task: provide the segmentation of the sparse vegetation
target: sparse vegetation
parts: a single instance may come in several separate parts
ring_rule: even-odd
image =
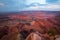
[[[50,37],[54,37],[55,40],[55,36],[60,34],[60,23],[59,25],[60,19],[59,20],[60,16],[57,17],[59,17],[58,19],[55,15],[46,13],[47,12],[32,12],[31,14],[28,12],[24,12],[21,14],[23,14],[23,15],[20,14],[14,15],[16,14],[10,15],[8,15],[8,19],[7,17],[5,21],[5,16],[3,20],[2,18],[0,21],[1,23],[0,24],[0,39],[3,40],[25,40],[30,33],[32,32],[31,29],[35,31],[38,31],[40,36],[42,36],[44,39],[44,36],[46,40],[47,39],[49,38],[50,40]],[[24,14],[23,13],[25,13],[27,14]],[[2,20],[3,21],[1,21],[1,20]]]

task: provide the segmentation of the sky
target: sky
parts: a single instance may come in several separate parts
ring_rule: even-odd
[[[60,0],[0,0],[0,12],[16,12],[23,11],[27,11],[30,10],[28,11],[33,10],[38,10],[51,11],[60,11]]]

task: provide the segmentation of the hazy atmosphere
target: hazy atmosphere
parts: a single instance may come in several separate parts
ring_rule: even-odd
[[[60,0],[0,0],[0,12],[12,12],[16,11],[16,12],[20,11],[24,10],[22,11],[27,10],[43,10],[47,11],[45,10],[54,11],[60,11]]]

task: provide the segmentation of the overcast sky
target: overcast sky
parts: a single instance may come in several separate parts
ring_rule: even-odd
[[[25,10],[43,10],[56,11],[60,11],[60,0],[0,0],[0,12],[11,12],[16,11],[14,12]]]

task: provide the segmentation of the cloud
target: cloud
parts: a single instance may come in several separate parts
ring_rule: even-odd
[[[56,4],[49,4],[51,5],[41,6],[43,8],[54,9],[59,9],[60,7],[60,5]]]
[[[26,0],[26,5],[29,5],[33,3],[45,4],[47,4],[46,0]]]
[[[58,4],[46,4],[48,5],[40,6],[33,6],[27,7],[22,9],[22,11],[33,10],[44,10],[55,11],[60,11],[60,5]]]
[[[6,5],[4,3],[0,3],[0,7],[2,7]]]

